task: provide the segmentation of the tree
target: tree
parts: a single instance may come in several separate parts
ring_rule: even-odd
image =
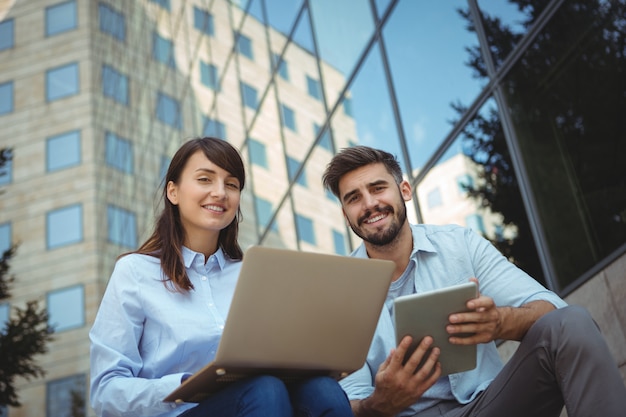
[[[518,144],[526,165],[530,184],[558,280],[562,286],[571,282],[621,245],[626,237],[626,167],[624,163],[626,120],[623,116],[626,106],[626,45],[626,0],[572,0],[563,2],[503,79],[500,87],[518,139]],[[514,225],[519,232],[514,239],[493,242],[501,251],[533,276],[542,276],[526,214],[498,113],[493,111],[476,115],[464,130],[464,147],[467,155],[481,167],[482,182],[467,190],[481,205],[503,215],[505,225]],[[481,19],[489,46],[489,52],[497,69],[501,67],[522,37],[498,18],[484,14]],[[547,0],[509,0],[522,14],[520,24],[529,31],[552,2]],[[468,64],[476,77],[485,80],[489,77],[479,47],[467,48]],[[469,10],[458,10],[467,22],[469,31],[476,31]],[[454,104],[460,115],[467,109],[462,104]]]
[[[36,362],[34,358],[37,354],[42,354],[47,352],[46,344],[52,340],[53,329],[48,324],[48,315],[45,308],[40,308],[37,300],[27,301],[24,308],[14,307],[9,319],[6,323],[0,323],[0,415],[2,415],[4,406],[11,406],[16,407],[21,405],[14,383],[16,377],[21,377],[28,380],[42,376],[46,373]],[[10,289],[16,278],[10,273],[10,261],[17,251],[17,245],[13,244],[2,253],[0,260],[0,301],[6,300],[11,296]],[[0,170],[12,157],[12,149],[0,149]]]

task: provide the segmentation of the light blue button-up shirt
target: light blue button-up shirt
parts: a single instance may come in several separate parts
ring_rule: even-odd
[[[497,306],[511,306],[518,307],[526,303],[537,300],[545,300],[560,308],[567,304],[554,293],[548,290],[510,262],[488,241],[469,229],[458,226],[411,225],[413,237],[413,249],[407,269],[413,269],[415,289],[417,293],[467,282],[469,278],[476,277],[479,282],[479,292],[494,299]],[[383,308],[366,362],[363,367],[340,382],[351,400],[364,399],[374,392],[374,378],[379,367],[395,346],[395,332],[391,313],[388,308]],[[495,342],[477,346],[477,367],[470,371],[449,375],[450,388],[454,397],[461,403],[468,403],[487,387],[501,369],[503,365],[498,354]],[[425,407],[419,402],[401,412],[398,416],[411,416]],[[351,256],[366,258],[368,253],[362,244]],[[424,395],[428,397],[428,390]]]
[[[175,416],[196,405],[167,403],[161,400],[181,383],[181,376],[197,371],[214,358],[239,274],[241,262],[230,260],[220,249],[204,263],[204,255],[183,247],[183,255],[186,271],[195,289],[185,293],[176,292],[165,286],[159,259],[150,256],[134,254],[123,257],[117,261],[90,333],[91,347],[91,403],[99,417],[118,416],[154,416],[165,417]]]

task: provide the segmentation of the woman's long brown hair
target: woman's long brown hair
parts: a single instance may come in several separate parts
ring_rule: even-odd
[[[136,250],[128,253],[135,253],[153,256],[160,259],[165,281],[173,284],[174,290],[184,292],[194,288],[186,272],[182,255],[182,248],[185,236],[179,213],[178,206],[172,204],[167,197],[167,184],[171,181],[178,184],[182,172],[189,158],[199,150],[212,162],[228,172],[239,180],[240,186],[240,191],[244,189],[245,179],[245,171],[243,162],[238,151],[226,141],[211,137],[204,137],[190,140],[182,145],[173,157],[164,180],[162,195],[164,207],[155,225],[154,233]],[[231,223],[219,233],[218,244],[230,259],[240,260],[243,256],[243,252],[238,242],[238,227],[243,215],[239,207],[237,214]]]

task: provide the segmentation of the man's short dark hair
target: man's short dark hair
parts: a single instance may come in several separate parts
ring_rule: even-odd
[[[339,180],[346,174],[354,170],[367,165],[381,162],[393,177],[398,185],[403,181],[402,170],[396,157],[392,154],[385,151],[365,146],[353,146],[355,147],[344,148],[337,154],[332,159],[327,166],[322,178],[324,187],[330,190],[333,194],[339,198]]]

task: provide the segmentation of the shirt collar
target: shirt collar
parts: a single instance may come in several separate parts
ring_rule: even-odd
[[[182,248],[182,254],[184,262],[186,268],[190,268],[194,263],[194,261],[204,265],[204,254],[196,252],[184,246]],[[221,270],[223,270],[226,262],[224,252],[220,246],[215,253],[211,255],[207,261],[208,264],[212,258],[216,260],[218,265]]]

